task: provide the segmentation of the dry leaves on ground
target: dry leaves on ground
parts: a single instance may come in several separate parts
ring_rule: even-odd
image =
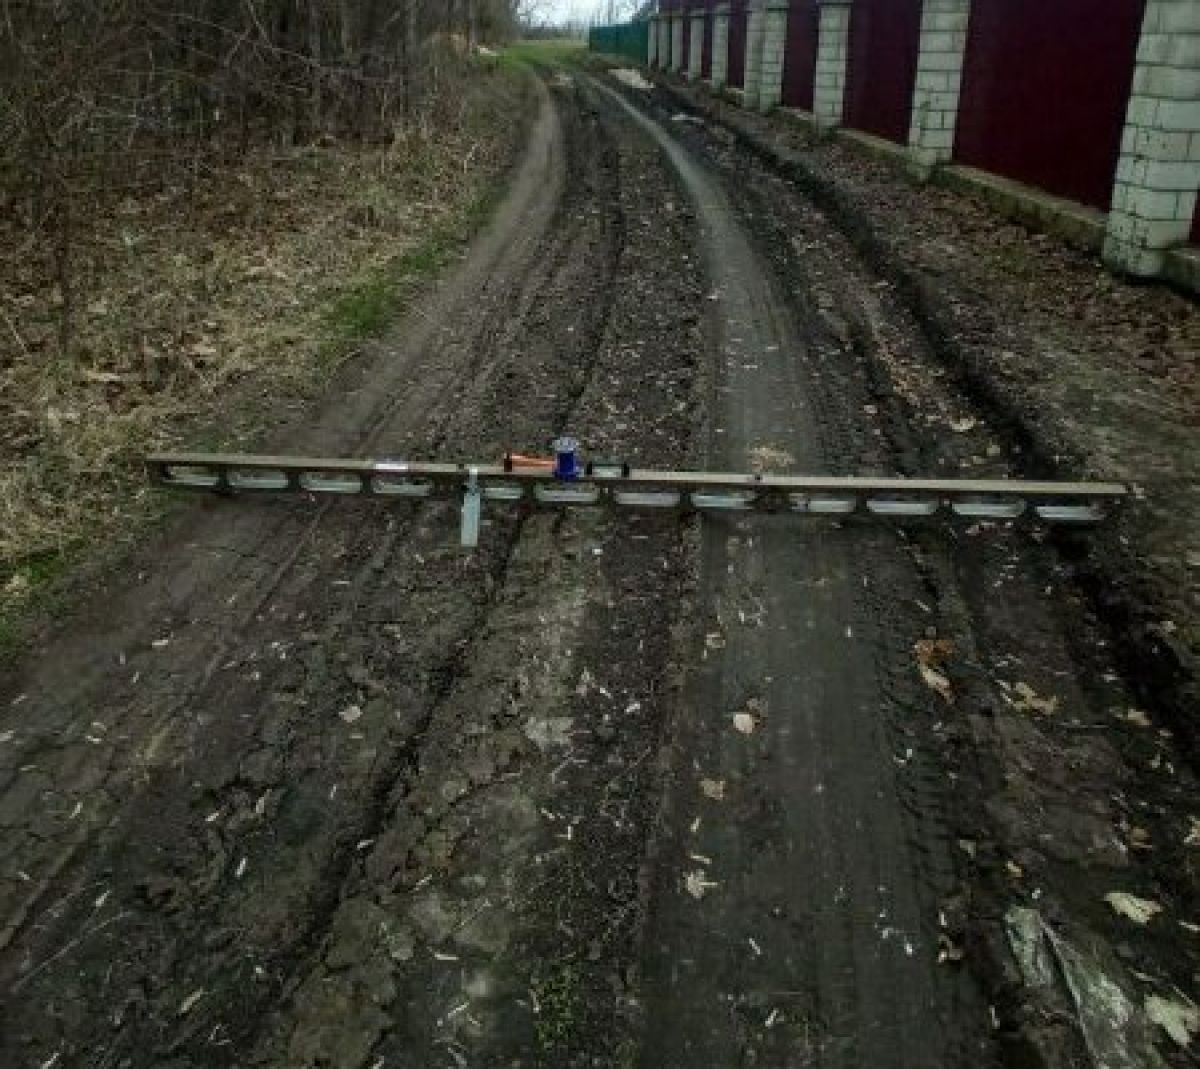
[[[1163,1029],[1179,1047],[1189,1047],[1193,1035],[1200,1030],[1200,1011],[1194,1003],[1166,999],[1156,995],[1147,997],[1145,1001],[1145,1010],[1150,1021]]]
[[[947,639],[920,639],[913,645],[920,674],[925,684],[937,693],[949,704],[953,704],[954,700],[953,688],[948,677],[939,669],[946,664],[955,651],[954,643]]]
[[[708,879],[706,873],[701,870],[697,870],[687,874],[684,881],[687,892],[694,898],[698,900],[703,899],[708,891],[719,886],[717,882]]]
[[[1115,912],[1140,925],[1145,925],[1164,909],[1159,903],[1145,899],[1123,892],[1110,892],[1104,896],[1106,901]]]
[[[1015,710],[1033,712],[1047,716],[1054,714],[1058,710],[1059,702],[1058,697],[1042,697],[1034,689],[1024,682],[1018,682],[1011,688],[1016,694],[1016,698],[1009,698]]]

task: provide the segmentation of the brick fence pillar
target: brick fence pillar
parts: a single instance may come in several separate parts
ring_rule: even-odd
[[[745,108],[757,108],[759,104],[765,37],[766,4],[762,0],[754,0],[748,13],[747,24],[745,67],[742,102]]]
[[[766,112],[776,107],[782,102],[783,78],[790,4],[785,0],[769,0],[763,15],[763,36],[760,73],[758,88],[758,108]]]
[[[1147,0],[1132,91],[1128,106],[1104,250],[1104,260],[1113,268],[1140,276],[1152,276],[1161,272],[1167,250],[1188,241],[1200,186],[1200,0]]]
[[[913,162],[919,172],[927,175],[933,168],[952,159],[961,88],[971,0],[924,0],[909,141]]]
[[[686,68],[686,58],[683,54],[684,32],[684,18],[682,14],[674,13],[671,17],[671,61],[670,70],[674,73],[682,73]]]
[[[728,3],[717,5],[713,14],[713,38],[710,82],[713,88],[719,90],[724,89],[727,84],[728,78],[730,7]]]
[[[650,17],[649,24],[647,55],[647,66],[652,69],[657,66],[658,56],[659,28],[658,30],[659,19],[657,15]]]
[[[691,15],[690,42],[690,52],[688,66],[688,79],[695,81],[700,79],[702,75],[703,43],[705,24],[705,15],[701,12]]]
[[[851,0],[819,0],[819,34],[814,86],[814,117],[819,127],[830,128],[842,123],[848,70]]]

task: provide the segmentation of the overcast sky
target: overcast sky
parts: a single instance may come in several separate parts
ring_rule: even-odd
[[[593,15],[606,13],[609,7],[608,0],[543,0],[547,16],[555,21],[563,21],[569,18],[576,19],[589,20]],[[637,5],[630,0],[616,0],[614,7],[623,16]]]

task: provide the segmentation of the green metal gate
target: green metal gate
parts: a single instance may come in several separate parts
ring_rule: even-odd
[[[594,52],[626,57],[640,65],[648,65],[649,55],[649,39],[650,23],[645,20],[631,23],[594,27],[589,31],[589,49]]]

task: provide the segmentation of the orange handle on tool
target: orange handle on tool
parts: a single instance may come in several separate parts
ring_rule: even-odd
[[[514,467],[542,469],[554,469],[555,463],[553,458],[538,457],[514,453],[508,453],[504,459]]]

